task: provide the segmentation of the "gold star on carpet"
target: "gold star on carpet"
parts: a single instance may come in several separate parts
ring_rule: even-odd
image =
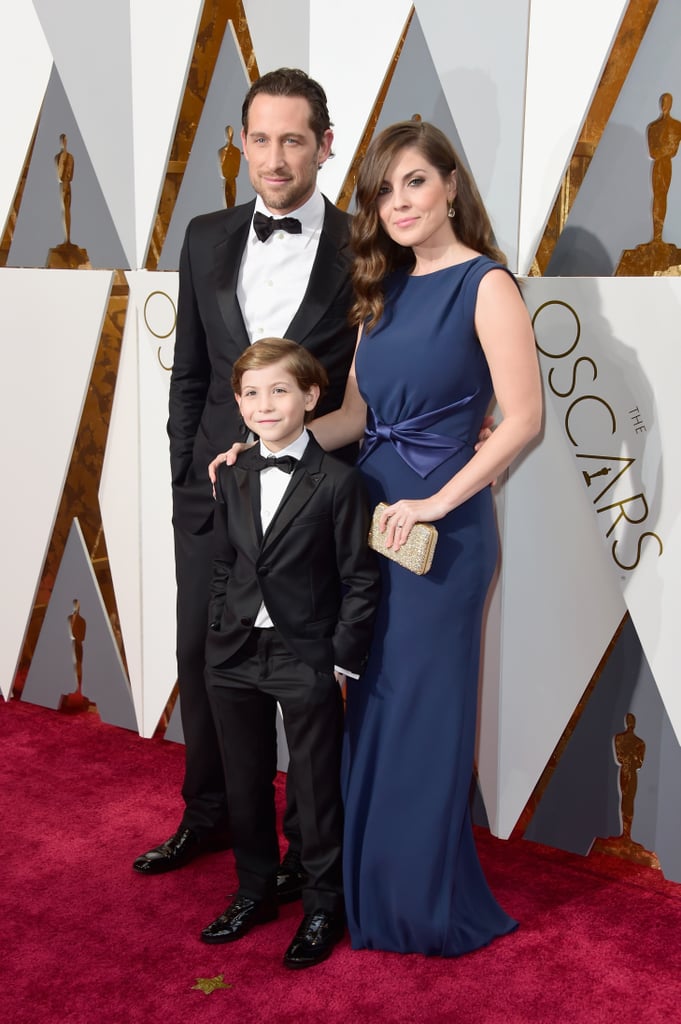
[[[213,978],[197,978],[196,983],[191,990],[200,990],[206,994],[210,994],[219,989],[228,989],[232,987],[231,984],[224,982],[224,974],[219,974]]]

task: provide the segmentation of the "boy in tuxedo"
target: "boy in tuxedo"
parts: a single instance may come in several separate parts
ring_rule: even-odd
[[[358,471],[326,454],[305,427],[327,382],[326,371],[309,351],[289,340],[272,338],[256,342],[233,364],[232,387],[246,426],[261,439],[258,444],[242,453],[233,467],[220,466],[216,483],[215,550],[206,654],[206,682],[222,753],[239,886],[235,900],[201,934],[206,943],[234,942],[255,926],[277,917],[276,880],[279,859],[273,784],[276,771],[276,705],[281,705],[294,780],[302,841],[301,862],[307,878],[303,893],[304,918],[284,956],[285,967],[308,968],[326,958],[344,933],[341,868],[342,815],[340,765],[343,713],[341,689],[344,674],[358,675],[366,661],[378,594],[378,570],[367,544],[369,513]]]

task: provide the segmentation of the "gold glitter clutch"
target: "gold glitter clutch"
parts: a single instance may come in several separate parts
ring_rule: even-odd
[[[431,569],[437,538],[437,530],[433,524],[419,522],[415,523],[410,532],[407,542],[396,551],[386,547],[387,531],[381,534],[379,526],[380,518],[387,505],[381,501],[376,507],[373,514],[368,539],[369,546],[374,550],[399,564],[410,571],[418,575],[424,575]]]

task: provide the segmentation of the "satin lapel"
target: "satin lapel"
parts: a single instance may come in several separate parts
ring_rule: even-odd
[[[238,501],[248,520],[247,539],[252,546],[254,553],[259,550],[262,540],[262,534],[260,508],[260,478],[259,473],[248,468],[248,464],[251,460],[250,453],[257,450],[257,448],[246,451],[239,460],[239,466],[233,471],[237,474]]]
[[[292,480],[264,536],[262,546],[263,553],[276,540],[314,494],[319,484],[324,478],[324,472],[310,473],[300,467],[294,471]]]
[[[286,336],[302,342],[321,320],[338,293],[347,280],[350,265],[346,217],[325,199],[326,207],[325,219],[307,290],[300,306],[286,332]]]
[[[240,352],[250,344],[237,298],[237,283],[241,260],[248,237],[255,201],[233,210],[229,219],[225,236],[214,248],[214,268],[217,292],[217,300],[228,334],[235,342]]]

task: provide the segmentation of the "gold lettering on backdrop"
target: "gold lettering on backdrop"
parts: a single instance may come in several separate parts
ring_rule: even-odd
[[[587,394],[575,399],[568,408],[565,417],[565,428],[567,436],[575,447],[579,447],[579,442],[573,436],[571,423],[573,414],[578,407],[587,402],[598,406],[605,409],[610,423],[610,435],[616,434],[617,425],[615,415],[611,407],[601,398],[595,395]]]
[[[637,456],[619,454],[626,441],[619,427],[615,410],[606,398],[593,392],[593,385],[599,380],[599,367],[594,357],[578,353],[583,333],[581,319],[574,307],[562,300],[549,300],[538,307],[533,317],[537,349],[545,361],[555,361],[557,365],[549,368],[546,376],[548,388],[557,398],[569,401],[563,416],[563,429],[575,452],[582,479],[600,521],[601,517],[606,525],[602,527],[604,538],[609,539],[616,532],[610,547],[611,557],[620,570],[633,571],[640,562],[644,547],[656,542],[658,558],[665,550],[661,538],[651,530],[637,531],[649,519],[650,507],[640,482]],[[636,406],[627,410],[628,423],[635,434],[645,433],[646,428],[640,408]],[[554,314],[552,325],[544,333],[538,329],[541,318],[549,312]],[[598,454],[591,450],[596,442],[601,451],[610,449],[614,439],[616,450],[608,454]],[[610,491],[607,502],[601,502]]]
[[[594,460],[599,466],[597,471],[592,473],[588,470],[581,472],[586,484],[590,488],[594,478],[602,478],[608,481],[606,486],[595,495],[592,500],[594,504],[598,503],[612,486],[634,465],[636,460],[632,457],[624,456],[613,456],[591,455],[581,453],[576,455],[577,459]],[[613,477],[609,475],[618,470]]]
[[[671,93],[664,93],[660,98],[660,115],[647,126],[647,140],[649,155],[652,161],[651,176],[652,202],[652,240],[623,252],[620,262],[615,272],[616,276],[649,276],[668,269],[681,263],[681,250],[675,245],[663,241],[663,229],[667,211],[667,200],[672,177],[672,160],[677,155],[681,141],[681,122],[670,115],[673,99]]]
[[[636,717],[629,712],[625,717],[626,730],[613,736],[613,751],[615,760],[619,767],[619,780],[620,808],[622,831],[620,835],[596,839],[590,852],[616,855],[661,870],[659,861],[655,853],[647,850],[644,846],[632,840],[632,829],[634,817],[634,806],[638,785],[638,774],[644,763],[646,745],[643,739],[635,734]]]
[[[67,137],[63,132],[60,136],[61,149],[54,158],[60,189],[60,196],[65,239],[63,243],[49,250],[46,264],[48,268],[67,269],[91,269],[88,255],[86,250],[72,243],[71,238],[71,217],[72,183],[74,175],[74,157],[67,149]]]
[[[592,374],[590,383],[594,383],[597,379],[598,373],[597,367],[594,361],[588,357],[580,357],[574,364],[572,371],[572,378],[571,385],[566,393],[559,391],[555,383],[557,379],[558,375],[557,371],[553,368],[549,371],[548,380],[549,385],[553,393],[560,397],[566,398],[573,393],[577,383],[576,376],[579,367],[583,364],[591,367]]]
[[[572,317],[574,321],[574,337],[568,347],[558,352],[553,352],[548,350],[540,345],[537,339],[536,346],[539,352],[547,357],[556,359],[565,357],[571,353],[578,345],[581,334],[581,325],[576,311],[567,303],[561,300],[548,300],[540,305],[535,312],[533,319],[533,326],[539,318],[540,313],[550,308],[561,308],[569,313]]]
[[[177,316],[176,306],[171,297],[166,293],[160,290],[155,290],[148,295],[145,301],[143,309],[143,317],[146,328],[157,339],[164,340],[170,337],[175,331]],[[169,366],[165,364],[161,356],[162,346],[157,347],[157,359],[162,368],[167,371],[172,371],[172,361]],[[170,326],[159,322],[164,318],[169,316]],[[159,305],[159,299],[167,300],[167,304],[162,301]]]
[[[658,535],[650,531],[646,531],[637,538],[635,560],[632,562],[623,562],[619,556],[620,541],[615,540],[612,545],[611,551],[613,559],[620,569],[627,571],[633,571],[638,565],[642,555],[643,545],[648,543],[657,545],[658,552],[658,558],[664,553],[664,547],[662,541]]]

